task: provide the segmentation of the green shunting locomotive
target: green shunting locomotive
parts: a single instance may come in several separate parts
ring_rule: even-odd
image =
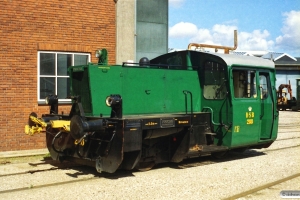
[[[139,63],[124,63],[120,65],[107,65],[107,50],[101,49],[99,57],[99,63],[69,67],[72,107],[69,114],[59,114],[57,95],[50,95],[45,99],[50,108],[50,114],[43,114],[40,119],[34,112],[30,114],[28,124],[25,128],[25,132],[31,135],[35,133],[45,131],[47,146],[53,159],[62,161],[66,160],[93,166],[100,172],[114,173],[119,168],[130,170],[134,168],[141,170],[149,170],[156,164],[166,162],[179,162],[187,158],[208,155],[221,155],[230,150],[257,149],[269,147],[276,140],[278,128],[278,112],[276,108],[275,69],[273,62],[265,59],[248,56],[204,52],[192,50],[185,50],[165,54],[150,60],[142,58]]]

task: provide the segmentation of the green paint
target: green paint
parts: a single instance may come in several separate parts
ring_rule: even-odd
[[[227,146],[231,148],[256,144],[276,139],[278,128],[278,113],[276,109],[275,71],[273,63],[262,59],[243,56],[226,55],[189,51],[182,51],[163,55],[150,61],[156,66],[113,66],[92,64],[82,67],[70,67],[69,71],[71,79],[71,89],[72,95],[80,95],[86,116],[98,116],[109,117],[111,110],[105,103],[107,96],[118,93],[122,98],[123,118],[149,116],[160,116],[164,114],[186,114],[186,106],[184,90],[192,93],[193,113],[206,112],[212,113],[213,132],[216,132],[215,144]],[[187,112],[191,113],[190,95],[187,95]],[[267,93],[266,97],[260,98]]]

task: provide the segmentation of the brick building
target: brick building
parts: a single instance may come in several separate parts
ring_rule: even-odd
[[[69,113],[71,100],[66,98],[69,94],[69,84],[67,72],[68,66],[98,61],[94,56],[95,49],[104,48],[108,49],[108,60],[109,64],[121,63],[128,60],[138,61],[143,56],[150,58],[167,52],[168,42],[168,0],[103,0],[99,1],[59,0],[48,1],[36,0],[24,0],[20,1],[10,0],[3,0],[0,5],[1,12],[0,17],[0,58],[1,82],[0,87],[2,94],[0,98],[0,136],[3,142],[0,143],[0,152],[45,148],[45,136],[43,133],[31,137],[24,134],[24,127],[27,122],[29,114],[33,111],[39,115],[50,112],[44,100],[45,96],[49,94],[57,94],[59,99],[59,112]]]
[[[66,97],[68,90],[67,67],[74,64],[80,64],[88,62],[96,62],[96,58],[94,58],[94,51],[99,48],[107,48],[109,55],[109,63],[115,63],[116,57],[115,53],[116,45],[116,1],[110,0],[93,1],[67,0],[55,0],[51,1],[31,0],[24,0],[20,1],[10,0],[3,0],[0,5],[0,58],[1,82],[0,87],[1,91],[0,102],[0,136],[2,141],[0,144],[0,151],[5,151],[31,149],[45,148],[45,136],[43,133],[30,137],[24,134],[24,126],[27,122],[28,116],[33,110],[39,114],[48,113],[48,107],[44,103],[44,98],[47,93],[57,93],[60,99],[60,103],[65,105],[60,106],[60,112],[68,113],[70,108],[69,101]]]

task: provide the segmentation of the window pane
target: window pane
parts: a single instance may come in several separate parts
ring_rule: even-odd
[[[59,99],[66,99],[70,94],[70,80],[68,76],[67,70],[69,66],[76,65],[86,65],[89,61],[89,54],[77,54],[69,52],[63,53],[65,52],[39,52],[39,61],[38,65],[39,73],[39,89],[38,100],[44,100],[45,97],[50,94],[57,95]]]
[[[74,58],[74,65],[86,65],[88,62],[88,55],[76,55],[75,53]]]
[[[233,70],[233,80],[234,92],[234,96],[237,98],[255,98],[257,97],[256,90],[256,84],[255,71],[241,70]]]
[[[40,75],[55,75],[55,54],[53,53],[41,53],[40,56]]]
[[[267,77],[264,75],[260,75],[260,81],[261,95],[261,99],[266,99],[268,96],[268,92]]]
[[[70,82],[69,78],[58,78],[57,81],[58,86],[57,89],[57,94],[59,99],[66,99],[70,94]]]
[[[40,99],[45,99],[46,96],[50,94],[56,95],[55,94],[55,78],[51,78],[47,77],[48,78],[42,77],[40,79]]]
[[[67,68],[72,65],[72,54],[57,54],[57,75],[62,76],[67,76]]]
[[[206,99],[224,99],[227,93],[226,83],[225,74],[225,70],[224,66],[218,63],[214,62],[206,62],[204,68],[204,75],[205,73],[204,80],[204,85],[203,94]]]

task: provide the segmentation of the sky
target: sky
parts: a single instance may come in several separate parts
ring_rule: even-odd
[[[300,57],[300,0],[169,0],[169,48],[182,49],[187,49],[188,43],[201,43],[228,46],[233,47],[234,43],[234,30],[238,30],[238,46],[237,51],[267,51],[285,53],[295,57]]]

